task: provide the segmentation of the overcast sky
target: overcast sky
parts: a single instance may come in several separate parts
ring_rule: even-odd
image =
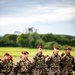
[[[29,27],[33,27],[39,31],[36,32],[44,34],[45,33],[61,34],[71,35],[75,36],[75,0],[0,0],[0,35],[4,35],[8,33],[11,34],[9,33],[14,33],[14,31],[19,31],[24,32],[25,29]]]

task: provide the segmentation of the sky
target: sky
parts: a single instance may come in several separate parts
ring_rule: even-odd
[[[59,34],[70,35],[75,36],[75,0],[0,0],[0,35],[10,34],[14,34],[15,31],[21,31],[19,32],[24,33],[24,30],[30,27],[34,27],[34,28],[38,30],[36,31],[40,34],[51,33],[55,34]]]

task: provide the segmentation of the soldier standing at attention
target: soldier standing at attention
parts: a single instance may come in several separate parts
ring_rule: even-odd
[[[28,54],[30,54],[26,51],[22,52],[21,51],[21,56],[20,60],[16,63],[13,69],[13,72],[11,73],[15,73],[10,75],[30,75],[31,63],[31,62],[28,58]]]
[[[10,61],[9,56],[10,56],[9,53],[5,53],[4,56],[4,60],[3,60],[0,62],[1,66],[1,75],[10,75],[11,71],[12,71],[13,63]]]
[[[74,75],[72,73],[73,69],[72,69],[74,64],[74,60],[73,55],[72,57],[70,52],[71,48],[69,47],[68,47],[64,50],[66,50],[65,53],[66,54],[62,57],[61,62],[62,66],[63,64],[63,75]]]
[[[42,46],[40,45],[38,45],[38,51],[36,55],[34,56],[32,64],[33,65],[32,70],[32,75],[45,75],[45,57],[42,53]]]
[[[58,54],[59,50],[58,46],[54,46],[54,50],[52,55],[50,56],[49,57],[46,61],[47,66],[49,70],[49,71],[48,75],[60,75],[60,62],[61,58]]]

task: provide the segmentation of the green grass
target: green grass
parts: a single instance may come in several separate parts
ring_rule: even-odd
[[[24,51],[28,51],[29,53],[29,59],[32,60],[33,56],[37,53],[37,49],[24,48],[18,47],[0,47],[0,58],[3,59],[4,53],[7,52],[13,56],[13,59],[15,63],[20,57],[21,52]],[[48,55],[52,54],[53,50],[47,50],[43,49],[43,53],[44,55]],[[74,56],[75,58],[75,50],[71,51],[72,56]],[[64,53],[64,50],[60,50],[59,52],[59,56],[63,51]]]

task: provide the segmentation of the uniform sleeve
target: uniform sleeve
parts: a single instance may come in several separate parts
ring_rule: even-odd
[[[20,62],[18,62],[14,65],[14,69],[19,69],[20,67]]]
[[[32,62],[31,61],[32,67],[34,67],[37,59],[36,56],[34,56]]]
[[[72,57],[73,59],[72,63],[73,65],[73,71],[75,71],[75,61],[74,57]]]
[[[74,57],[72,57],[73,61],[72,59],[72,64],[74,64],[75,62],[74,61]]]
[[[32,64],[31,66],[31,61],[29,61],[28,64],[28,70],[31,70]]]
[[[64,57],[61,57],[60,65],[62,66],[66,66],[65,65],[66,56],[62,56]]]
[[[48,67],[50,67],[51,57],[48,57],[46,61],[47,68]]]
[[[19,62],[15,63],[17,64],[14,64],[11,75],[17,75],[17,74],[19,67]]]

